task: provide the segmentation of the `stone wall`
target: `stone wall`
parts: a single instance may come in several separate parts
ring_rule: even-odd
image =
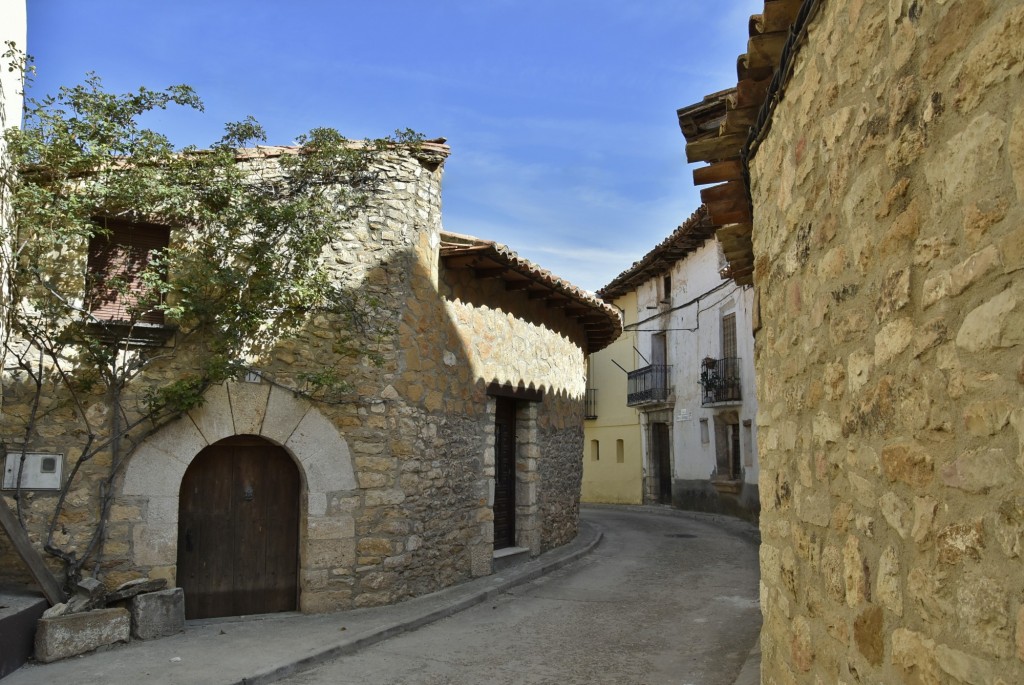
[[[1024,576],[1021,557],[1024,531],[1024,280],[1024,90],[1024,3],[987,0],[973,2],[825,2],[814,19],[764,143],[752,162],[756,272],[762,327],[756,337],[762,515],[763,683],[1024,683]]]
[[[378,310],[363,329],[353,329],[340,313],[314,312],[301,331],[252,364],[262,377],[258,383],[230,382],[208,389],[204,405],[143,440],[116,483],[116,496],[97,569],[108,587],[144,575],[176,581],[180,481],[203,447],[234,435],[255,435],[284,448],[299,467],[302,483],[299,541],[299,609],[314,612],[391,603],[491,572],[493,544],[494,404],[487,391],[492,384],[544,391],[541,402],[521,402],[523,436],[519,445],[519,523],[524,542],[534,553],[571,540],[578,522],[585,330],[571,319],[524,296],[512,296],[494,282],[469,277],[466,272],[440,274],[440,161],[401,150],[386,153],[376,168],[384,183],[364,215],[339,229],[323,254],[332,279],[342,290],[376,300]],[[100,483],[111,460],[103,453],[79,471],[58,527],[57,543],[80,552],[93,530]],[[76,455],[86,438],[66,398],[55,392],[46,396],[40,431],[30,448]],[[134,395],[161,379],[176,377],[194,366],[199,352],[181,345],[129,388]],[[336,369],[350,389],[315,400],[301,397],[302,373]],[[6,404],[0,427],[6,437],[18,434],[18,419],[29,412],[27,389],[7,378],[4,387]],[[27,492],[25,498],[30,537],[40,547],[55,495]],[[13,554],[0,557],[0,579],[24,576]],[[102,395],[89,397],[85,407],[97,427],[107,411]],[[346,350],[346,335],[355,347],[376,352],[382,364]]]
[[[451,320],[455,322],[468,356],[469,369],[479,387],[504,386],[519,390],[541,391],[541,401],[519,400],[517,439],[517,543],[535,554],[571,541],[577,533],[582,472],[583,436],[583,401],[586,380],[583,349],[586,345],[585,329],[538,300],[531,300],[506,290],[498,279],[479,279],[466,270],[443,271],[441,288]],[[488,476],[493,477],[493,461],[488,461]]]

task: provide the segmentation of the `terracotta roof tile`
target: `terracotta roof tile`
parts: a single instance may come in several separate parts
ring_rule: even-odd
[[[618,310],[600,299],[592,293],[579,287],[520,256],[505,245],[471,236],[442,231],[441,237],[440,256],[449,268],[471,268],[476,273],[499,277],[508,284],[520,284],[522,290],[539,294],[551,301],[564,302],[567,306],[567,315],[587,320],[588,353],[592,353],[608,345],[621,334],[621,318]],[[569,304],[575,313],[569,314]]]

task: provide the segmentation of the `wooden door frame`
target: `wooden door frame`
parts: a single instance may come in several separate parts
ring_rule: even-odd
[[[516,400],[515,412],[516,430],[516,494],[515,517],[516,525],[515,546],[529,549],[531,556],[539,555],[542,547],[542,531],[539,499],[538,476],[538,461],[541,457],[537,421],[543,393],[532,389],[515,388],[509,385],[492,384],[488,389],[489,400],[488,404],[489,430],[492,440],[484,455],[483,464],[490,469],[490,474],[485,474],[489,492],[488,507],[494,508],[494,470],[496,466],[494,435],[498,396]],[[494,541],[492,523],[491,540],[492,550]]]
[[[299,547],[302,486],[301,469],[290,454],[280,446],[259,436],[230,436],[202,449],[185,472],[181,484],[178,553],[179,586],[186,587],[186,580],[179,575],[185,567],[197,570],[198,557],[185,564],[188,547],[182,548],[183,541],[192,541],[186,526],[199,525],[196,535],[202,536],[204,519],[209,525],[210,513],[220,513],[219,506],[226,508],[223,526],[243,528],[231,532],[226,544],[197,541],[215,567],[230,567],[229,577],[219,573],[198,583],[192,590],[209,590],[216,580],[228,583],[229,591],[214,593],[223,597],[198,607],[198,601],[192,605],[190,619],[295,611],[299,605]],[[209,474],[219,470],[224,477],[224,498],[211,503],[208,499],[194,500],[185,493],[186,483],[195,483],[196,472],[189,478],[193,469]],[[247,471],[259,493],[240,495],[233,490]],[[283,579],[285,593],[270,587],[259,578],[265,571]],[[267,562],[267,549],[285,554],[277,565]],[[233,547],[244,540],[254,543],[251,553]],[[245,533],[245,521],[257,524],[262,533]],[[237,564],[240,559],[256,563],[257,567],[240,569]],[[253,579],[256,585],[246,592],[238,586]],[[294,489],[282,490],[283,481],[293,481]],[[199,505],[186,517],[187,504]],[[286,510],[274,512],[283,504]],[[222,528],[219,521],[213,529]],[[283,549],[275,549],[281,541]],[[280,468],[290,469],[287,475]],[[189,597],[185,608],[190,609]],[[285,525],[275,524],[275,519]],[[211,494],[203,488],[207,497]]]

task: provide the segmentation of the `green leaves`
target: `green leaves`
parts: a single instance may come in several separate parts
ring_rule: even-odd
[[[60,89],[55,95],[26,102],[24,127],[4,131],[8,157],[0,160],[0,209],[8,220],[1,228],[0,272],[7,296],[0,301],[4,368],[17,370],[4,391],[62,416],[64,436],[87,435],[51,519],[46,549],[62,559],[75,578],[103,535],[111,482],[137,442],[175,416],[201,406],[208,386],[239,375],[286,337],[297,335],[315,311],[339,323],[331,348],[335,362],[282,374],[295,391],[323,401],[343,401],[348,390],[341,362],[384,363],[377,343],[395,330],[379,305],[332,282],[323,264],[323,250],[338,229],[365,208],[380,181],[374,171],[374,158],[398,145],[418,146],[423,137],[408,130],[380,141],[349,141],[334,129],[318,128],[298,137],[295,148],[260,147],[266,131],[251,117],[226,125],[224,135],[207,149],[175,149],[168,137],[139,123],[147,112],[174,106],[201,111],[204,106],[195,91],[186,85],[116,94],[105,92],[99,78],[90,74],[83,84]],[[79,467],[103,451],[110,451],[105,500],[86,552],[60,550],[52,534]],[[25,445],[42,439],[34,410],[20,428]],[[163,313],[166,334],[174,334],[173,344],[152,335],[153,310]],[[116,322],[96,306],[113,300]],[[161,226],[171,230],[168,245],[151,237],[165,234]],[[61,448],[74,450],[72,437]]]
[[[350,141],[332,128],[317,128],[299,136],[292,148],[251,147],[265,142],[266,132],[252,116],[226,125],[224,135],[209,148],[176,150],[165,135],[142,126],[139,119],[149,111],[177,106],[202,111],[202,101],[191,87],[182,85],[117,94],[105,92],[100,78],[91,73],[81,85],[62,88],[54,95],[26,102],[25,127],[4,133],[12,165],[2,172],[2,182],[9,191],[11,217],[6,238],[10,246],[11,329],[54,358],[72,358],[78,371],[120,388],[166,353],[136,347],[137,329],[146,313],[158,309],[177,331],[177,348],[203,349],[204,364],[190,375],[149,390],[146,401],[151,411],[191,407],[192,393],[214,379],[222,379],[300,329],[312,310],[333,309],[341,314],[348,330],[339,331],[334,351],[345,356],[364,354],[373,362],[377,353],[360,348],[389,333],[387,327],[371,325],[374,306],[360,303],[358,294],[339,294],[324,270],[321,255],[333,232],[364,209],[379,183],[372,160],[396,145],[418,147],[423,137],[408,129],[377,141]],[[122,298],[124,320],[115,328],[96,318],[89,292],[98,285],[89,274],[88,248],[111,233],[104,225],[110,220],[170,226],[170,244],[99,283],[108,298]],[[302,382],[318,387],[336,384],[314,370]]]

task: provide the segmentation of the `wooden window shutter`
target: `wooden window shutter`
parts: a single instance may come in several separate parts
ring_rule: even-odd
[[[130,321],[129,311],[138,301],[135,294],[143,288],[139,275],[149,263],[152,251],[166,248],[169,243],[169,229],[165,226],[110,220],[105,220],[104,225],[110,233],[94,236],[89,245],[87,288],[87,307],[96,318],[108,321]],[[164,324],[163,311],[152,310],[138,317],[139,323]],[[120,293],[118,289],[105,285],[116,277],[128,283],[127,293]]]
[[[733,358],[737,357],[737,347],[736,316],[734,312],[723,316],[721,320],[722,324],[722,354],[723,358]]]

